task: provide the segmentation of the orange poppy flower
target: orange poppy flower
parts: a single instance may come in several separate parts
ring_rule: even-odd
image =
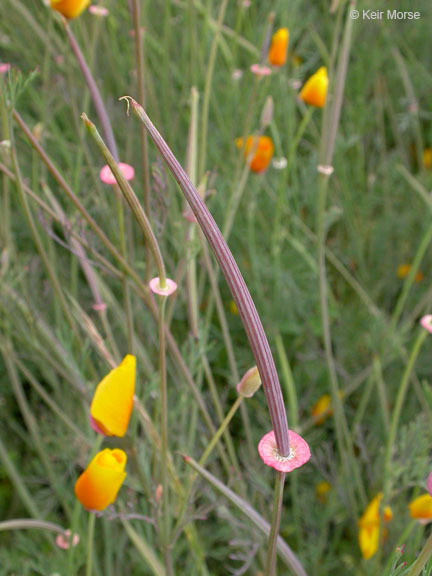
[[[135,387],[135,380],[136,358],[132,355],[127,355],[119,366],[110,371],[97,386],[90,408],[90,414],[96,429],[104,434],[108,436],[117,436],[121,437],[126,434],[133,405],[133,399]]]
[[[257,173],[263,173],[268,167],[274,154],[274,147],[272,139],[267,136],[251,136],[253,135],[247,137],[244,147],[244,156],[247,161],[249,158],[250,171]],[[243,144],[242,138],[236,140],[237,146],[242,148]]]
[[[125,468],[127,457],[124,451],[119,449],[104,449],[96,454],[87,467],[77,480],[75,486],[75,494],[77,498],[86,509],[101,511],[115,501],[118,492],[123,482],[126,477]]]
[[[322,67],[307,80],[299,94],[300,99],[303,100],[306,104],[317,107],[324,107],[326,100],[328,85],[327,67]]]
[[[72,19],[78,17],[88,6],[91,0],[50,0],[51,8],[57,11],[67,18]]]
[[[268,54],[268,60],[273,66],[278,67],[283,66],[286,62],[287,56],[287,52],[289,41],[289,32],[288,28],[281,28],[273,35],[270,47]]]

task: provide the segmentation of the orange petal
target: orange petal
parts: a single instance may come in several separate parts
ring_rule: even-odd
[[[282,66],[285,64],[287,57],[287,51],[289,40],[289,32],[288,28],[281,28],[273,35],[268,55],[268,60],[272,65],[277,67]]]
[[[60,13],[67,18],[72,19],[78,16],[86,9],[90,2],[90,0],[50,0],[51,6],[52,8]]]
[[[328,85],[327,67],[321,67],[316,73],[309,78],[303,87],[299,95],[300,99],[304,101],[306,104],[317,107],[324,107],[326,100]]]
[[[90,410],[91,416],[99,427],[106,435],[123,437],[126,433],[133,405],[133,399],[135,387],[135,379],[136,361],[135,357],[131,355],[127,355],[119,366],[111,371],[99,384],[96,389],[91,405]]]
[[[96,510],[101,511],[115,501],[118,492],[123,482],[126,477],[125,468],[127,458],[125,452],[119,449],[104,449],[97,454],[91,461],[85,470],[78,479],[75,485],[75,495],[84,507],[90,510]]]
[[[432,498],[429,494],[425,494],[414,499],[409,505],[410,514],[412,518],[421,519],[432,519]]]
[[[272,139],[267,136],[248,136],[244,148],[244,155],[245,159],[249,159],[251,172],[260,173],[265,171],[270,163],[274,152],[274,147]]]

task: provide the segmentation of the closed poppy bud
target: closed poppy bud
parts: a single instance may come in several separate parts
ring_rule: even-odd
[[[127,458],[125,452],[119,449],[105,449],[97,453],[85,470],[78,479],[75,485],[75,495],[84,507],[89,510],[94,510],[101,511],[114,502],[121,486],[126,477],[125,468]]]
[[[424,522],[425,521],[429,522],[432,521],[432,498],[429,494],[425,494],[418,497],[412,501],[409,505],[409,510],[411,517],[419,520]]]
[[[300,99],[309,105],[321,108],[325,105],[328,86],[327,67],[322,67],[307,80],[299,94]]]
[[[281,28],[273,35],[268,55],[268,61],[274,66],[278,67],[283,66],[286,62],[287,56],[287,52],[289,40],[289,32],[288,28]]]
[[[261,386],[261,378],[256,365],[245,373],[239,383],[238,383],[236,388],[239,395],[250,399]]]
[[[248,136],[248,137],[244,146],[244,156],[246,160],[249,159],[251,171],[257,173],[262,173],[267,169],[271,161],[274,151],[274,147],[272,139],[267,136]],[[253,153],[251,158],[248,157]]]
[[[90,413],[93,427],[98,431],[108,436],[117,436],[122,437],[126,434],[133,405],[133,399],[135,387],[135,380],[136,358],[132,355],[127,355],[119,366],[110,371],[97,386],[90,408]]]
[[[90,0],[50,0],[51,7],[60,13],[68,19],[72,19],[77,17],[86,9],[90,2]]]

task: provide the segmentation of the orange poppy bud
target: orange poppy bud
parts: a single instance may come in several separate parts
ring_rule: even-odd
[[[289,32],[288,28],[281,28],[273,35],[268,55],[268,61],[274,66],[278,67],[283,66],[286,62],[287,56],[287,52],[289,41]]]
[[[115,501],[118,492],[122,484],[126,477],[125,468],[127,458],[125,452],[119,449],[104,449],[96,454],[87,467],[77,480],[75,486],[75,495],[84,507],[89,510],[94,510],[101,511]]]
[[[322,67],[307,80],[299,94],[300,99],[304,101],[306,104],[317,107],[324,107],[326,100],[328,85],[327,67]]]
[[[88,6],[91,0],[50,0],[51,8],[57,11],[67,18],[72,19],[78,17]]]
[[[248,136],[244,148],[244,156],[247,161],[249,159],[251,172],[262,173],[267,169],[271,161],[274,151],[274,147],[272,139],[267,136]],[[248,158],[252,154],[251,160]]]
[[[135,380],[136,358],[132,355],[127,355],[119,366],[110,371],[97,386],[90,408],[90,413],[94,423],[99,430],[104,434],[108,436],[117,436],[121,437],[126,434],[133,405],[133,399],[135,387]]]
[[[432,521],[432,498],[429,494],[425,494],[418,497],[412,501],[409,505],[409,510],[411,517],[419,520],[426,521]]]
[[[333,411],[331,407],[331,398],[329,394],[325,394],[316,402],[311,411],[315,424],[320,425],[318,424],[323,424],[327,417],[331,415]]]

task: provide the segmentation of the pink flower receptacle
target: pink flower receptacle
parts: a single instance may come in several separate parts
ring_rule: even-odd
[[[99,175],[102,182],[109,185],[115,185],[116,181],[114,176],[109,166],[105,165],[100,171]],[[119,163],[119,167],[123,174],[126,180],[133,180],[135,173],[133,167],[125,163]]]
[[[273,431],[266,434],[259,443],[258,448],[259,455],[265,464],[281,472],[286,473],[300,467],[308,461],[311,457],[309,446],[305,440],[298,434],[291,430],[289,431],[290,451],[288,456],[282,456],[279,452],[277,447],[275,435]]]

